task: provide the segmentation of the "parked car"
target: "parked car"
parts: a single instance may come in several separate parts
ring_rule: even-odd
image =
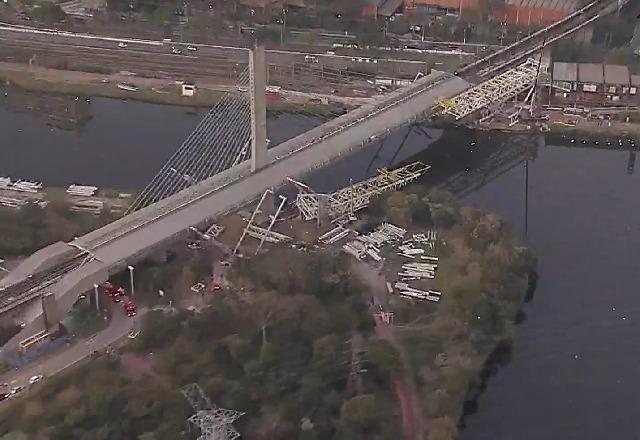
[[[121,48],[126,48],[127,46],[128,45],[124,42],[120,42],[119,44],[118,42],[118,47]]]

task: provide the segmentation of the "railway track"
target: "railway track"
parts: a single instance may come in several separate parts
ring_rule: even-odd
[[[34,275],[0,290],[0,314],[17,307],[41,295],[44,289],[57,281],[68,272],[80,266],[86,257],[86,253],[82,252],[76,254],[65,261],[51,269],[35,273]]]
[[[522,62],[527,58],[538,52],[544,47],[570,34],[594,21],[606,12],[606,10],[618,4],[618,0],[595,0],[561,20],[522,39],[517,42],[468,65],[458,70],[456,74],[472,80],[479,78],[486,79]],[[622,0],[623,4],[629,0]]]

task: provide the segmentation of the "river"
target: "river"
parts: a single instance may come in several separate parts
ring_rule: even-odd
[[[477,413],[466,416],[462,440],[508,440],[637,438],[635,414],[640,404],[638,363],[640,296],[636,296],[640,278],[636,260],[640,260],[640,209],[634,209],[640,178],[631,165],[630,152],[602,141],[597,149],[591,140],[548,139],[538,136],[516,136],[414,127],[397,130],[382,143],[376,142],[354,155],[306,179],[317,191],[327,191],[375,173],[376,168],[418,159],[433,166],[424,182],[461,192],[465,202],[497,213],[507,220],[520,240],[533,248],[539,258],[539,284],[534,300],[525,307],[526,319],[517,328],[511,361],[490,379],[487,389],[478,400]],[[52,123],[52,109],[27,98],[25,105],[0,97],[0,175],[43,181],[47,185],[66,185],[73,182],[125,189],[142,189],[203,115],[202,110],[96,98],[87,103],[58,102],[62,108],[72,108],[71,129],[60,130],[60,117]],[[318,123],[316,118],[282,115],[269,118],[268,134],[275,144]]]
[[[0,95],[0,176],[44,182],[44,186],[64,186],[75,183],[128,190],[141,190],[151,179],[203,117],[207,110],[105,98],[77,99],[72,97],[35,94],[10,89],[7,96]],[[267,123],[271,141],[274,145],[305,131],[319,123],[316,119],[305,116],[269,115]]]

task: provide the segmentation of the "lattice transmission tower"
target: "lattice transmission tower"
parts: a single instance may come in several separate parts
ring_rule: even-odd
[[[197,383],[193,383],[182,387],[181,392],[196,412],[188,418],[188,422],[198,428],[200,433],[196,440],[234,440],[240,437],[239,433],[232,425],[232,423],[246,413],[233,410],[221,408],[212,403]]]

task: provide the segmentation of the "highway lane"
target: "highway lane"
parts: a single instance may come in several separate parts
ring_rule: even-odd
[[[170,56],[187,59],[192,58],[200,62],[215,60],[231,63],[248,63],[248,48],[188,43],[142,40],[98,36],[29,28],[17,28],[0,24],[0,38],[3,42],[23,45],[27,49],[31,43],[35,47],[62,47],[66,49],[94,50],[96,54],[119,53],[125,58],[128,52],[144,54],[149,60],[149,56],[158,57]],[[369,72],[387,76],[398,75],[405,77],[412,77],[419,72],[426,72],[426,63],[421,61],[386,59],[379,59],[377,63],[368,63],[358,62],[358,57],[317,53],[316,57],[321,65],[336,69],[364,69]],[[296,63],[304,63],[308,53],[304,52],[277,50],[266,50],[267,62],[274,65],[287,66]],[[181,50],[181,55],[172,54],[173,48]],[[118,47],[118,43],[125,43],[127,48]],[[198,48],[192,52],[188,47]]]
[[[77,364],[84,359],[88,358],[94,351],[104,351],[108,346],[118,345],[117,341],[124,341],[128,340],[127,336],[134,328],[135,323],[133,319],[125,316],[120,304],[114,304],[103,295],[100,299],[106,302],[106,306],[110,309],[112,317],[107,328],[88,338],[80,338],[75,340],[70,347],[58,349],[36,361],[19,368],[0,375],[0,383],[8,383],[10,389],[16,386],[20,385],[25,387],[24,393],[30,389],[28,378],[40,374],[44,375],[44,380]],[[141,310],[140,315],[145,311]],[[136,320],[140,319],[139,315]]]
[[[151,54],[155,59],[168,56],[184,58],[184,61],[191,58],[200,62],[208,62],[213,60],[224,61],[231,63],[248,63],[248,49],[240,47],[221,46],[204,44],[169,42],[106,37],[82,34],[10,27],[0,25],[0,40],[7,43],[21,44],[27,49],[31,43],[34,47],[50,47],[58,46],[66,49],[89,50],[94,50],[96,54],[119,53],[125,58],[129,54],[137,54],[148,58]],[[418,71],[425,72],[426,66],[425,62],[406,60],[380,59],[376,65],[368,66],[370,71],[385,75],[400,74],[406,76],[414,76]],[[304,63],[307,53],[303,52],[276,50],[266,50],[267,62],[274,65],[287,66],[296,63]],[[352,60],[357,57],[320,53],[315,55],[320,63],[325,66],[337,69],[362,68],[362,62]],[[181,50],[181,55],[172,54],[173,48]],[[120,42],[127,44],[126,48],[117,47]],[[191,52],[188,47],[198,48]]]

